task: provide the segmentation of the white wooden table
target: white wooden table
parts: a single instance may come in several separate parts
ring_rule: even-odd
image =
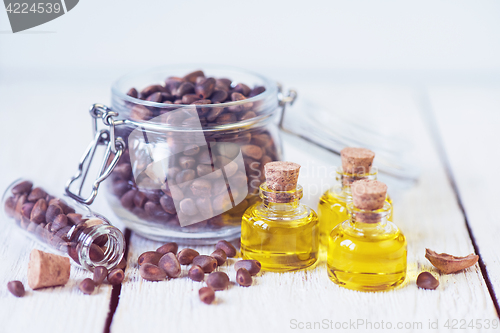
[[[29,290],[24,298],[17,299],[6,290],[7,281],[19,279],[25,283],[29,251],[40,246],[28,240],[11,226],[13,222],[3,217],[0,238],[0,332],[209,332],[284,332],[312,328],[328,330],[342,328],[355,331],[389,328],[405,331],[449,331],[446,322],[460,331],[477,331],[477,323],[498,322],[498,296],[500,289],[500,261],[497,241],[500,237],[500,218],[496,212],[499,200],[500,92],[499,82],[451,81],[416,86],[405,81],[379,83],[375,80],[328,81],[321,78],[293,79],[293,72],[284,81],[293,85],[300,91],[300,98],[308,98],[366,123],[376,125],[390,133],[412,141],[414,160],[421,172],[418,183],[409,189],[399,190],[393,180],[381,177],[394,190],[395,220],[408,238],[408,278],[400,288],[389,292],[363,293],[342,289],[328,280],[324,260],[313,269],[292,273],[278,274],[265,272],[258,275],[249,289],[232,284],[226,291],[217,292],[216,304],[208,306],[198,300],[198,290],[203,284],[184,277],[159,283],[143,281],[138,274],[136,259],[143,251],[156,249],[160,243],[143,239],[132,232],[128,244],[128,266],[124,283],[118,287],[103,285],[90,297],[78,291],[78,282],[92,274],[72,266],[70,282],[66,286],[36,291]],[[109,87],[115,74],[101,78],[68,78],[54,74],[50,79],[41,77],[0,79],[0,111],[3,127],[0,133],[0,189],[4,189],[12,180],[22,176],[38,180],[61,192],[66,179],[75,171],[77,161],[90,138],[90,120],[86,111],[93,102],[109,102]],[[319,195],[332,181],[314,174],[317,167],[338,165],[340,159],[288,135],[283,135],[285,158],[303,165],[299,182],[309,188],[316,184],[317,191],[305,194],[304,201],[316,208]],[[480,254],[479,264],[459,273],[439,276],[440,284],[436,291],[421,290],[415,285],[416,275],[427,270],[440,275],[424,257],[425,248],[457,255]],[[93,207],[123,228],[101,195]],[[233,282],[236,274],[230,262],[220,270],[227,271]],[[195,247],[202,253],[210,254],[213,246]]]

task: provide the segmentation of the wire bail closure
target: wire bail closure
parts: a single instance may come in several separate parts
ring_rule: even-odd
[[[115,126],[120,124],[120,121],[116,121],[112,118],[118,116],[118,113],[113,111],[105,105],[99,104],[94,104],[90,110],[90,114],[93,119],[93,130],[94,138],[85,151],[80,160],[76,174],[68,181],[65,187],[66,193],[73,199],[82,204],[89,205],[93,203],[97,195],[100,183],[106,179],[111,173],[117,164],[125,148],[125,141],[120,137],[116,137],[115,132]],[[83,198],[81,192],[96,152],[98,146],[106,146],[105,153],[96,179],[92,185],[92,191],[88,198]],[[81,181],[77,193],[72,193],[71,188],[72,184],[81,177]],[[101,119],[106,128],[99,130],[98,119]],[[112,161],[108,163],[111,154],[114,154]]]
[[[279,105],[282,108],[279,121],[279,128],[284,131],[288,131],[284,126],[284,119],[286,110],[286,106],[288,105],[292,106],[294,103],[298,95],[297,91],[293,89],[289,89],[287,94],[285,95],[283,92],[283,88],[281,84],[277,82],[278,90],[278,97]]]

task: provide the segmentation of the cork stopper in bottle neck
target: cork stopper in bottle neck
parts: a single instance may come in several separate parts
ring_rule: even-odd
[[[278,161],[276,162],[270,162],[265,164],[264,168],[266,180],[265,187],[270,191],[266,191],[265,195],[267,200],[272,202],[281,203],[289,202],[298,199],[298,193],[296,193],[299,171],[301,166],[299,164],[291,162]]]
[[[387,194],[387,185],[379,181],[373,180],[359,180],[354,182],[351,186],[353,205],[355,209],[365,211],[363,212],[354,212],[356,220],[361,222],[370,223],[378,222],[381,218],[381,214],[369,211],[376,211],[384,208]]]
[[[363,148],[347,147],[341,150],[341,159],[343,172],[349,174],[367,174],[370,172],[374,157],[375,157],[375,153],[369,149]]]

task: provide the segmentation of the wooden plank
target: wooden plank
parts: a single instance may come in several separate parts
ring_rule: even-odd
[[[109,87],[107,81],[97,85],[95,79],[85,82],[77,80],[69,84],[70,78],[63,84],[59,81],[51,81],[44,78],[43,82],[35,80],[0,80],[2,123],[0,153],[1,168],[0,191],[4,191],[11,182],[20,177],[32,179],[55,195],[61,195],[64,191],[64,183],[75,172],[79,158],[91,139],[90,121],[87,110],[91,102],[107,99]],[[103,332],[109,308],[111,289],[110,285],[103,285],[91,296],[82,294],[78,288],[78,283],[93,274],[72,265],[70,280],[66,286],[35,291],[29,289],[26,278],[29,253],[33,248],[44,249],[13,228],[15,222],[0,213],[2,228],[0,234],[0,261],[2,265],[0,272],[0,332]],[[24,298],[17,299],[7,291],[6,282],[17,279],[23,282],[28,292]],[[106,204],[104,197],[100,197],[92,208],[113,220],[113,216]],[[29,98],[24,94],[29,91]]]
[[[384,131],[394,130],[412,141],[415,155],[421,171],[420,182],[395,198],[395,220],[408,238],[408,277],[403,286],[390,292],[370,293],[355,292],[338,287],[328,279],[324,262],[309,270],[282,274],[264,272],[258,275],[250,288],[243,288],[233,284],[226,290],[217,292],[217,303],[208,307],[199,301],[196,291],[205,284],[188,280],[184,270],[182,278],[159,282],[143,281],[138,274],[136,261],[141,252],[155,249],[160,243],[146,240],[133,234],[130,243],[129,268],[121,291],[120,300],[111,328],[112,332],[137,332],[166,330],[171,332],[190,331],[218,332],[223,331],[251,332],[266,331],[279,332],[292,330],[297,323],[331,321],[338,323],[361,320],[373,323],[390,322],[394,329],[399,322],[412,328],[407,330],[428,329],[429,322],[439,320],[437,331],[449,331],[444,326],[446,319],[495,319],[496,312],[478,266],[456,274],[439,276],[440,285],[436,291],[419,290],[415,284],[416,276],[425,269],[440,275],[424,257],[425,248],[456,254],[467,254],[473,251],[464,220],[445,172],[416,102],[414,91],[405,87],[358,85],[336,85],[324,83],[298,86],[302,96],[312,96],[315,100],[326,103],[334,110],[342,110],[359,120],[374,124],[382,123]],[[334,157],[324,156],[321,151],[290,136],[285,136],[286,159],[304,164],[299,182],[306,188],[304,201],[316,205],[320,191],[310,195],[306,189],[320,188],[329,182],[317,174],[317,167],[327,167],[339,162]],[[362,110],[369,113],[377,109],[386,116],[382,119],[363,118]],[[235,273],[230,264],[221,268],[234,281]],[[214,249],[210,246],[196,247],[201,253],[208,254]],[[370,329],[365,325],[358,325],[357,330]]]
[[[4,267],[0,274],[0,325],[0,332],[99,332],[103,330],[109,308],[109,303],[112,287],[106,284],[101,286],[90,296],[83,294],[78,288],[79,282],[88,277],[92,277],[91,273],[72,264],[71,269],[70,280],[66,285],[61,287],[47,288],[34,291],[30,289],[27,283],[27,269],[30,251],[34,248],[47,250],[30,240],[20,232],[8,227],[0,235],[0,261]],[[27,292],[23,298],[17,298],[10,294],[6,287],[7,283],[12,280],[20,280],[24,285]]]
[[[500,86],[496,85],[490,86],[476,86],[434,87],[430,89],[430,105],[434,111],[440,136],[441,142],[446,152],[446,156],[452,176],[457,187],[460,199],[465,210],[469,225],[483,261],[498,302],[500,295],[500,254],[498,250],[498,240],[500,236],[500,217],[495,212],[499,199],[500,179],[497,175],[500,163]]]

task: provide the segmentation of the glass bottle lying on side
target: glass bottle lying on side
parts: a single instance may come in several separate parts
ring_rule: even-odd
[[[334,186],[328,190],[321,196],[318,207],[318,211],[320,230],[320,241],[322,246],[328,246],[328,237],[331,231],[335,226],[349,218],[348,204],[352,201],[351,185],[354,181],[364,179],[373,180],[377,180],[377,169],[372,167],[372,162],[376,154],[369,149],[348,147],[341,150],[342,167],[339,167],[336,172],[336,182]],[[391,210],[386,218],[390,221],[392,221],[392,203],[391,199],[388,195],[386,200],[391,206]]]
[[[312,265],[318,260],[319,236],[318,219],[316,213],[310,208],[300,203],[303,193],[303,189],[297,182],[300,165],[290,162],[271,162],[264,165],[266,180],[260,187],[260,196],[263,201],[255,204],[247,209],[242,219],[241,242],[241,250],[244,258],[258,260],[261,264],[263,270],[282,272],[302,269]]]
[[[5,214],[21,229],[29,236],[43,245],[51,252],[62,255],[67,255],[77,264],[88,270],[93,271],[96,266],[103,266],[110,270],[118,266],[123,259],[125,247],[125,239],[120,230],[111,225],[107,219],[93,212],[86,206],[75,204],[74,208],[61,199],[53,196],[40,187],[33,187],[33,183],[28,180],[20,179],[11,184],[4,193],[2,200]]]
[[[349,208],[352,213],[351,218],[336,226],[330,233],[327,262],[327,267],[329,278],[338,285],[350,289],[361,291],[379,291],[391,289],[401,284],[405,280],[407,267],[407,245],[405,237],[396,225],[387,219],[391,211],[391,205],[386,200],[387,186],[382,182],[370,180],[360,180],[352,184],[353,201]]]

